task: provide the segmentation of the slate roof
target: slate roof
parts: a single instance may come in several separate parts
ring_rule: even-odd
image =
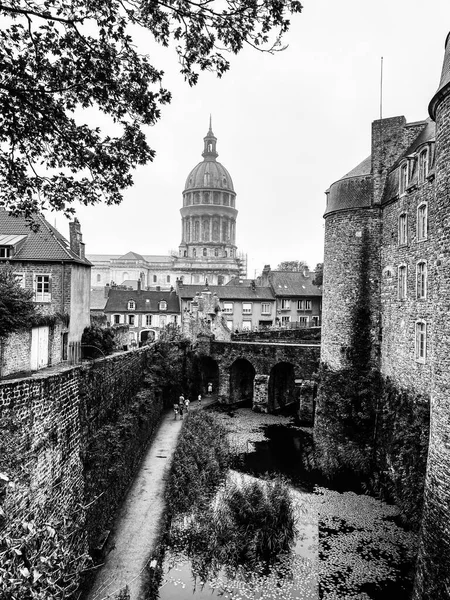
[[[90,310],[104,310],[107,300],[105,296],[105,292],[103,288],[100,289],[96,288],[91,288],[90,301]]]
[[[348,173],[342,177],[341,177],[339,181],[347,178],[363,176],[371,174],[371,162],[372,158],[370,154],[369,156],[360,163],[353,169]]]
[[[219,300],[274,300],[274,296],[270,287],[267,286],[263,287],[256,286],[254,290],[250,287],[236,286],[231,286],[227,285],[223,286],[218,286],[212,285],[207,287],[212,294],[216,293]],[[206,288],[201,285],[183,285],[179,287],[179,294],[182,299],[192,300],[196,294],[200,294]]]
[[[445,44],[445,52],[443,66],[442,70],[441,77],[438,89],[436,93],[430,102],[429,107],[429,113],[432,119],[436,118],[435,117],[435,113],[437,105],[441,98],[445,97],[449,93],[450,89],[450,32],[447,36]]]
[[[86,256],[90,261],[94,263],[103,262],[108,262],[112,260],[144,260],[150,263],[171,263],[172,257],[168,255],[142,255],[133,252],[129,252],[125,255],[113,254],[90,254]]]
[[[9,261],[67,261],[74,262],[90,266],[89,259],[82,259],[73,252],[70,248],[69,242],[53,227],[47,222],[43,216],[39,214],[34,217],[35,222],[39,227],[38,231],[33,231],[28,227],[25,217],[14,217],[4,209],[0,207],[0,235],[25,236],[17,251]]]
[[[313,285],[314,273],[310,272],[308,277],[305,277],[302,272],[282,271],[271,271],[269,275],[273,290],[276,296],[281,297],[298,297],[302,296],[315,297],[322,297],[322,288]]]
[[[145,260],[143,256],[137,253],[131,251],[127,253],[126,254],[119,257],[120,260]]]
[[[125,312],[135,313],[138,312],[159,312],[159,302],[163,300],[167,302],[167,311],[163,312],[180,314],[179,298],[175,291],[147,291],[127,290],[111,289],[108,298],[104,311],[109,313],[114,312],[120,313]],[[133,300],[136,304],[136,308],[129,312],[127,307],[130,300]]]

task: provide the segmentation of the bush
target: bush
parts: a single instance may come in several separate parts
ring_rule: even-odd
[[[83,354],[83,357],[88,358],[98,358],[112,353],[114,349],[114,331],[110,328],[103,328],[97,325],[92,325],[84,329],[81,342]]]

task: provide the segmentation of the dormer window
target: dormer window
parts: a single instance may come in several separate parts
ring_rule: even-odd
[[[401,165],[400,169],[400,173],[399,190],[400,195],[405,194],[407,189],[408,181],[408,163],[405,162],[405,163]]]
[[[11,247],[9,246],[0,246],[0,259],[10,258],[11,254]]]
[[[418,160],[418,180],[419,184],[424,183],[428,175],[429,161],[429,151],[427,147],[420,152]]]
[[[128,310],[135,310],[136,306],[136,304],[134,300],[129,300],[127,307]]]
[[[166,311],[167,309],[167,302],[165,301],[160,301],[159,306],[159,310],[162,311]]]

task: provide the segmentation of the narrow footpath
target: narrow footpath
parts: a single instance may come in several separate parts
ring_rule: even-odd
[[[142,576],[147,563],[151,558],[151,552],[154,548],[159,524],[164,508],[164,498],[165,476],[175,449],[182,422],[179,417],[175,420],[172,411],[163,416],[159,427],[143,460],[116,519],[113,531],[106,546],[104,564],[100,569],[86,600],[102,600],[111,599],[123,588],[127,585],[129,589],[131,600],[138,600],[142,582]],[[203,401],[202,407],[215,401],[213,397]],[[197,401],[191,404],[190,411],[199,409]]]

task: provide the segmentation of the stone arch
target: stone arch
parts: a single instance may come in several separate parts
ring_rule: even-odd
[[[205,355],[201,355],[198,359],[199,373],[199,377],[200,379],[199,384],[200,388],[199,392],[205,395],[207,391],[207,387],[209,382],[211,382],[213,386],[213,393],[217,393],[219,386],[219,366],[215,359]]]
[[[230,402],[233,404],[244,404],[251,407],[253,403],[253,392],[254,380],[256,371],[252,364],[246,358],[239,358],[233,362],[230,368]]]
[[[280,362],[273,366],[270,372],[268,395],[268,408],[269,412],[274,412],[288,405],[296,402],[295,375],[295,366],[289,362]]]
[[[139,336],[139,340],[142,344],[143,343],[156,340],[156,331],[153,329],[145,329],[140,331]]]

